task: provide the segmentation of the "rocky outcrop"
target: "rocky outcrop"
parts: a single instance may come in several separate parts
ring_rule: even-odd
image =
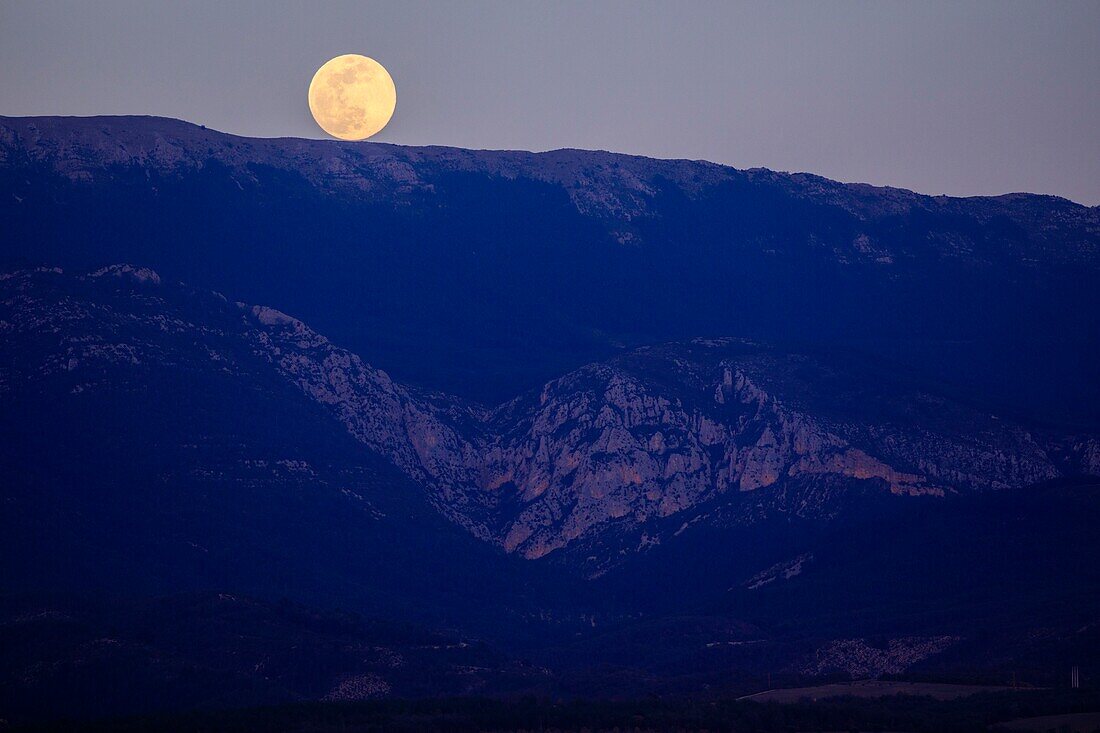
[[[789,580],[801,574],[804,568],[813,561],[813,553],[805,553],[791,560],[778,563],[758,573],[748,580],[744,585],[749,590],[756,590],[762,587],[781,581]]]
[[[843,639],[835,640],[817,649],[812,658],[795,668],[797,672],[814,676],[831,672],[845,672],[853,678],[876,678],[886,674],[900,674],[912,666],[946,650],[959,641],[959,637],[947,636],[911,637],[892,638],[882,645],[872,645],[863,639]]]
[[[322,699],[326,701],[353,701],[384,697],[390,694],[392,688],[383,678],[375,674],[366,674],[347,678],[342,680],[326,695]]]
[[[468,489],[476,484],[477,463],[476,428],[464,435],[454,417],[467,418],[460,425],[472,426],[476,416],[457,401],[447,401],[444,408],[392,381],[386,372],[371,367],[356,355],[335,346],[296,319],[268,307],[237,305],[254,324],[254,330],[244,332],[258,356],[272,364],[284,376],[312,399],[329,409],[356,439],[390,459],[405,473],[430,488],[434,506],[445,516],[483,539],[491,539],[491,531],[485,527],[482,496]]]
[[[283,373],[318,401],[331,407],[350,432],[427,486],[441,512],[479,535],[534,560],[576,544],[589,553],[609,553],[597,540],[604,532],[638,534],[638,549],[661,542],[670,532],[666,519],[720,499],[736,506],[724,515],[745,522],[782,514],[825,519],[840,510],[846,492],[866,489],[896,496],[933,495],[1018,486],[1089,468],[1094,444],[1080,439],[1068,448],[1051,436],[1036,436],[1019,426],[957,406],[919,391],[896,392],[896,385],[876,385],[874,374],[839,375],[850,394],[821,395],[813,377],[796,376],[816,371],[836,384],[838,375],[809,358],[739,341],[705,341],[643,349],[608,363],[591,365],[547,384],[543,389],[487,412],[453,399],[440,406],[392,382],[386,375],[330,344],[292,319],[268,317],[258,343]],[[882,401],[877,420],[867,415],[866,400]],[[742,502],[739,496],[761,494],[761,501]],[[936,418],[919,418],[931,409]]]
[[[590,540],[611,527],[632,529],[655,545],[675,527],[659,521],[715,501],[729,503],[735,522],[785,514],[821,518],[837,513],[847,489],[866,489],[896,496],[932,495],[1024,485],[1062,474],[1051,440],[987,416],[944,403],[918,391],[895,393],[896,386],[875,384],[873,374],[840,375],[858,396],[839,393],[821,397],[813,377],[797,376],[818,370],[823,380],[826,369],[811,359],[739,341],[702,341],[643,349],[606,364],[593,365],[548,384],[539,394],[503,406],[489,419],[491,439],[479,468],[481,489],[499,495],[499,505],[514,512],[503,519],[499,539],[506,549],[537,559],[580,540]],[[931,402],[952,413],[949,420],[914,422],[913,412]],[[866,399],[888,403],[873,420],[864,407]],[[586,552],[599,552],[598,543],[586,542]],[[838,374],[827,373],[836,390]],[[750,502],[741,497],[762,496]]]

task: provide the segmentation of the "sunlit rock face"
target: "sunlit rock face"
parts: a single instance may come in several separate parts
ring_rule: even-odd
[[[605,364],[593,365],[548,384],[542,391],[501,407],[488,419],[492,441],[482,453],[480,485],[515,514],[502,519],[501,541],[506,550],[539,558],[612,528],[645,533],[644,545],[659,543],[673,525],[660,521],[718,501],[725,504],[724,518],[747,522],[778,515],[827,517],[837,511],[846,488],[861,487],[893,496],[933,495],[1020,485],[1060,475],[1056,445],[1019,428],[914,391],[897,393],[862,374],[845,375],[810,359],[739,341],[711,341],[643,349]],[[819,380],[832,384],[833,394],[818,398]],[[873,396],[875,416],[861,402],[869,392]]]
[[[849,372],[808,357],[736,340],[701,341],[641,349],[606,363],[590,365],[492,410],[442,396],[415,393],[289,318],[273,318],[253,309],[262,328],[254,337],[260,352],[311,397],[330,408],[352,435],[384,455],[426,487],[439,511],[478,536],[534,560],[576,545],[603,563],[599,539],[603,532],[637,534],[640,550],[682,530],[674,517],[699,521],[691,510],[719,503],[721,521],[750,522],[780,515],[827,519],[837,513],[850,490],[866,490],[892,496],[932,496],[1024,485],[1088,467],[1096,459],[1094,438],[1057,440],[955,404],[862,367]]]
[[[352,435],[388,458],[427,489],[438,511],[478,536],[534,560],[577,545],[601,567],[612,560],[599,545],[602,533],[637,535],[639,551],[683,530],[672,518],[681,515],[695,523],[694,508],[719,504],[721,522],[751,522],[783,515],[825,520],[837,514],[850,491],[866,490],[892,496],[934,496],[1024,485],[1089,468],[1097,455],[1095,438],[1057,439],[957,405],[862,367],[849,372],[808,357],[738,340],[700,341],[641,349],[609,362],[587,366],[492,410],[443,396],[415,393],[291,319],[251,309],[261,328],[254,337],[259,352],[312,398],[329,407]]]
[[[668,397],[655,392],[636,378],[613,367],[603,365],[587,368],[546,386],[534,404],[523,401],[505,407],[497,418],[503,433],[486,455],[487,488],[513,494],[521,508],[502,540],[506,549],[537,558],[565,545],[603,523],[618,521],[645,522],[648,517],[666,517],[713,495],[716,491],[710,455],[723,438],[724,428],[705,416],[688,412]]]

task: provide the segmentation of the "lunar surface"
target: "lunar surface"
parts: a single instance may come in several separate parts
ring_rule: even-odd
[[[383,66],[373,59],[355,54],[347,54],[331,59],[316,72],[309,87],[308,99],[311,112],[318,125],[331,136],[345,140],[363,140],[376,134],[386,126],[393,114],[396,104],[396,89],[391,76]]]

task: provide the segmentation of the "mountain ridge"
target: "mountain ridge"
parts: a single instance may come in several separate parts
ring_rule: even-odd
[[[33,126],[40,122],[85,124],[89,127],[101,122],[150,122],[153,126],[180,125],[186,129],[206,131],[221,136],[247,141],[322,143],[349,148],[364,146],[372,148],[429,152],[480,153],[522,157],[529,156],[553,157],[565,153],[572,153],[610,156],[627,160],[631,159],[657,162],[698,164],[741,172],[757,172],[770,175],[817,180],[840,186],[897,193],[930,199],[965,200],[989,200],[1027,197],[1069,203],[1085,209],[1098,209],[1100,205],[1089,206],[1060,195],[1020,191],[1010,191],[998,194],[953,195],[925,193],[892,185],[880,185],[857,181],[844,182],[806,171],[782,171],[761,166],[742,168],[701,158],[656,157],[598,148],[567,147],[536,151],[523,149],[479,148],[432,144],[416,145],[370,141],[349,142],[330,139],[293,136],[254,137],[228,132],[183,119],[153,115],[119,115],[0,115],[0,121],[8,125]]]
[[[145,155],[156,154],[159,143],[168,142],[170,135],[182,135],[175,142],[209,144],[222,138],[271,154],[272,149],[283,147],[299,154],[336,150],[346,155],[359,152],[361,160],[389,158],[414,163],[433,158],[458,166],[483,158],[487,169],[506,175],[530,174],[542,163],[565,170],[546,174],[548,179],[558,183],[568,182],[568,175],[582,179],[584,169],[578,167],[578,157],[599,164],[616,163],[669,174],[683,167],[698,169],[714,179],[704,177],[703,184],[738,175],[757,182],[797,184],[810,199],[833,200],[837,191],[859,194],[868,203],[876,201],[888,211],[894,206],[937,203],[948,208],[964,202],[989,204],[994,211],[1004,204],[1039,201],[1082,212],[1100,213],[1100,206],[1090,207],[1056,195],[1013,191],[995,195],[953,196],[920,193],[908,189],[857,182],[844,183],[808,172],[777,171],[763,167],[743,169],[702,159],[658,158],[612,151],[566,148],[544,151],[477,149],[433,145],[415,146],[375,142],[353,142],[293,137],[254,138],[222,132],[180,119],[151,116],[112,115],[108,116],[71,116],[0,117],[0,124],[4,129],[0,142],[27,146],[42,138],[59,138],[63,130],[75,140],[86,142],[98,131],[102,137],[115,137],[120,129],[134,134],[135,121],[142,123],[139,137],[131,142],[150,143],[143,136],[153,135],[153,150],[141,150]],[[109,141],[119,146],[105,162],[143,162],[125,150],[125,142]],[[638,215],[644,211],[610,207],[606,213]],[[596,207],[599,202],[587,199],[586,204]],[[682,175],[677,182],[684,186],[687,177]]]

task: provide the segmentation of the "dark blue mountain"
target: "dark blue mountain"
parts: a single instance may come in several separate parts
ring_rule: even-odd
[[[963,393],[1047,418],[1100,418],[1096,336],[1100,323],[1100,211],[1054,197],[1019,194],[989,198],[928,197],[897,189],[841,184],[813,176],[572,150],[539,154],[234,137],[178,121],[155,118],[4,118],[0,123],[0,212],[6,227],[0,256],[10,262],[87,270],[126,261],[152,267],[164,276],[291,312],[354,352],[367,355],[404,381],[496,402],[627,345],[706,336],[731,336],[838,344],[894,356]]]
[[[755,691],[770,677],[792,683],[829,676],[932,675],[1050,683],[1069,665],[1100,661],[1095,629],[1100,579],[1086,560],[1095,555],[1100,459],[1100,210],[1031,194],[954,200],[812,177],[574,150],[540,154],[240,138],[161,118],[0,118],[0,128],[0,572],[0,719],[344,697],[531,693],[596,697]],[[102,689],[102,679],[128,680],[132,695]],[[70,689],[69,706],[50,711],[58,687]]]

